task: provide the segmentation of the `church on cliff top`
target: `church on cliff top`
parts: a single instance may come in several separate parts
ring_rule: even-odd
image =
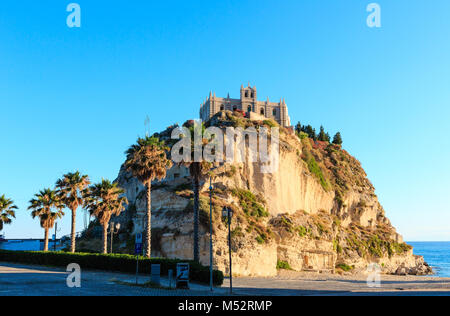
[[[288,114],[287,106],[284,99],[280,99],[280,102],[270,102],[268,97],[266,101],[257,101],[257,91],[256,87],[250,87],[249,83],[247,87],[241,86],[240,93],[240,99],[236,99],[230,98],[229,93],[226,98],[222,98],[216,97],[215,93],[210,92],[210,94],[206,101],[201,104],[200,109],[200,118],[204,121],[208,120],[217,113],[224,110],[235,111],[241,111],[247,114],[250,119],[260,119],[269,118],[274,120],[284,127],[288,127],[291,126],[290,118]]]

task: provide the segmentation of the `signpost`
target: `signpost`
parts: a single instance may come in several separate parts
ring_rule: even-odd
[[[229,207],[224,207],[222,211],[222,216],[227,219],[228,225],[228,235],[229,255],[229,267],[230,285],[230,294],[232,294],[232,256],[231,237],[231,222],[233,214],[233,210]]]
[[[135,237],[135,246],[136,264],[136,284],[138,284],[139,263],[139,255],[143,254],[142,253],[142,242],[143,238],[142,237],[142,233],[137,233]]]
[[[56,240],[57,236],[56,238],[57,232],[61,231],[60,230],[60,229],[58,230],[58,226],[56,221],[55,223],[55,232],[53,236],[52,235],[53,239],[53,246],[55,253],[56,251]]]
[[[176,288],[182,288],[189,289],[189,264],[187,263],[178,263],[177,265],[176,278]]]

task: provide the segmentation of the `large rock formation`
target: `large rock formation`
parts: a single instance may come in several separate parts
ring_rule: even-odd
[[[358,161],[338,146],[322,142],[315,142],[303,134],[297,135],[289,129],[280,128],[280,162],[278,171],[270,174],[260,172],[258,163],[219,164],[212,177],[214,191],[212,201],[213,216],[214,264],[219,269],[228,272],[227,228],[221,216],[222,206],[231,206],[235,212],[232,225],[232,240],[233,274],[244,276],[275,276],[279,267],[302,271],[325,271],[338,272],[365,271],[369,263],[378,263],[385,273],[423,274],[431,272],[422,257],[414,256],[411,247],[405,244],[388,219],[374,192],[374,188]],[[193,207],[191,186],[188,169],[174,165],[164,181],[154,183],[152,194],[152,250],[154,256],[191,259],[193,252]],[[120,218],[123,222],[132,221],[133,226],[132,234],[142,231],[146,204],[143,186],[122,168],[117,180],[125,190],[131,206]],[[201,239],[200,243],[202,263],[209,265],[209,178],[204,178],[202,184],[200,204]],[[245,127],[267,125],[272,126],[275,122],[246,120],[237,113],[220,112],[207,123],[218,127],[235,126]],[[173,127],[157,135],[168,142]]]

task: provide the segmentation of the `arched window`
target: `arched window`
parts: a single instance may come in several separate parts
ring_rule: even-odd
[[[235,106],[233,106],[233,111],[236,111],[237,109],[237,107]]]
[[[277,110],[275,109],[273,109],[272,113],[274,117],[277,115]]]
[[[220,111],[224,111],[224,106],[223,103],[220,107]]]
[[[252,111],[252,107],[250,104],[247,109],[247,112],[251,112]]]
[[[248,95],[248,91],[245,92],[245,96],[247,99]]]
[[[260,113],[262,115],[264,115],[264,110],[265,109],[261,108]]]
[[[251,98],[254,98],[254,92],[251,93]]]

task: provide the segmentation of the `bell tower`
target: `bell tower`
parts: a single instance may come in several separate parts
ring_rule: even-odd
[[[242,110],[246,112],[250,112],[250,111],[254,112],[256,111],[255,106],[256,108],[257,98],[257,92],[256,87],[251,87],[249,82],[248,85],[245,89],[243,85],[241,85],[240,96]]]
[[[249,83],[247,87],[245,89],[243,85],[241,85],[241,93],[240,91],[241,97],[241,101],[248,101],[255,102],[257,99],[257,91],[256,87],[251,88],[250,83]]]

